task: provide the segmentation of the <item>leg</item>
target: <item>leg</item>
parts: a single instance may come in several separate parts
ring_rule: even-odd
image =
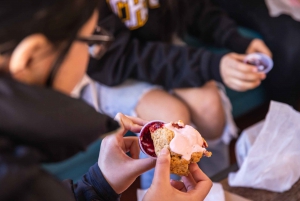
[[[215,82],[211,81],[200,88],[195,88],[177,89],[173,91],[182,101],[186,103],[191,113],[191,117],[192,121],[198,129],[203,137],[206,139],[215,139],[220,138],[223,132],[225,123],[225,115],[223,107],[221,98],[219,94],[218,89]]]
[[[189,111],[185,104],[182,102],[177,98],[171,95],[167,92],[159,89],[154,89],[156,90],[152,90],[145,94],[143,96],[138,103],[136,107],[136,112],[137,116],[143,119],[150,120],[162,120],[166,122],[176,121],[181,120],[187,124],[191,123],[190,122],[190,116]]]

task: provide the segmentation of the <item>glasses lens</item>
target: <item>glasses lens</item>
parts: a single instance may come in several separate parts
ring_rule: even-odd
[[[108,31],[103,28],[98,26],[99,27],[96,27],[94,34],[91,36],[87,42],[89,46],[89,53],[92,58],[99,59],[105,54],[111,43],[113,39],[113,37]]]

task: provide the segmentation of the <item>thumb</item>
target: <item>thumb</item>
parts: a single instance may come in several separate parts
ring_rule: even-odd
[[[168,149],[169,148],[163,148],[160,152],[158,157],[157,159],[154,176],[152,185],[170,185],[169,180],[170,182],[170,153]]]
[[[240,62],[243,62],[246,56],[247,55],[241,54],[233,54],[232,57],[236,60]]]

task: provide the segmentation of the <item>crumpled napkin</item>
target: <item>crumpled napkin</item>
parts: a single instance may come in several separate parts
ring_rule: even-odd
[[[262,189],[278,192],[283,192],[289,190],[295,182],[299,181],[300,175],[300,113],[296,111],[288,105],[278,102],[272,101],[270,105],[269,111],[265,120],[263,127],[257,137],[249,151],[238,172],[229,174],[228,182],[230,186],[238,186]]]

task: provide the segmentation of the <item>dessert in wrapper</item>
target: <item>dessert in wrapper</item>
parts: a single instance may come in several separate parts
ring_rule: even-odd
[[[161,150],[165,147],[170,150],[171,158],[171,165],[170,167],[171,173],[183,176],[187,176],[189,172],[188,168],[190,163],[195,163],[199,162],[203,155],[209,157],[213,154],[205,149],[208,147],[206,140],[205,142],[200,133],[195,129],[192,126],[186,125],[180,120],[177,122],[172,122],[166,124],[159,122],[152,124],[149,128],[153,142],[156,156],[158,156]]]

